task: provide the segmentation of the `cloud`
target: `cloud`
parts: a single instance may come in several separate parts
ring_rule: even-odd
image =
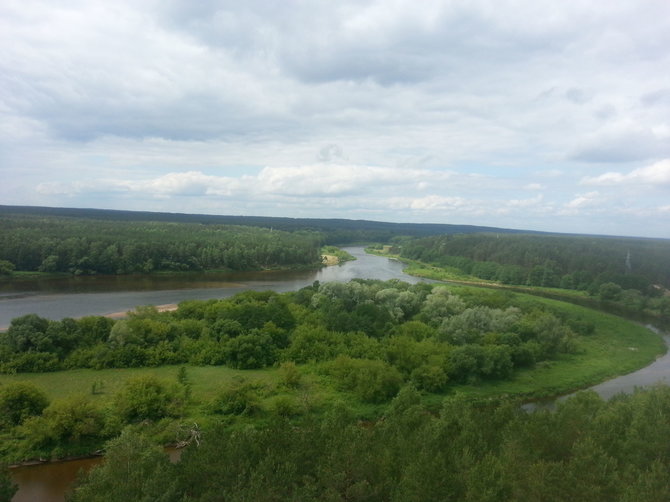
[[[389,202],[391,206],[397,209],[406,209],[422,211],[433,211],[437,210],[442,211],[462,208],[466,205],[467,200],[461,197],[446,197],[433,194],[417,198],[405,197],[392,198]]]
[[[583,194],[577,196],[565,205],[565,207],[571,209],[575,209],[587,207],[592,206],[598,203],[600,194],[596,191]]]
[[[630,211],[612,224],[625,233],[644,231],[667,236],[665,218],[632,220],[665,205],[666,170],[652,163],[670,158],[670,85],[664,69],[670,67],[670,3],[623,0],[605,10],[590,3],[516,0],[455,2],[397,0],[281,3],[256,0],[241,2],[176,0],[136,2],[10,0],[0,3],[0,197],[3,203],[168,210],[347,217],[465,222],[520,228],[531,222],[539,229],[602,228],[606,222],[559,211],[612,214],[616,202]],[[601,205],[590,206],[577,195],[584,186],[598,186]]]
[[[664,136],[664,130],[661,124],[654,126],[624,124],[620,125],[608,126],[585,140],[572,155],[573,160],[592,162],[626,162],[644,160],[660,156],[670,156],[670,144]]]
[[[516,199],[508,201],[506,205],[509,207],[520,208],[525,208],[529,207],[536,206],[542,202],[544,198],[542,194],[538,194],[538,195],[532,198],[526,199]]]
[[[609,172],[593,177],[586,177],[581,180],[579,184],[586,185],[613,186],[616,185],[649,185],[657,187],[670,186],[670,159],[665,159],[649,166],[636,169],[627,173]]]

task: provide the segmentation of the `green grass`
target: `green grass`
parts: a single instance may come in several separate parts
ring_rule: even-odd
[[[645,327],[613,315],[551,299],[532,297],[533,301],[539,301],[596,325],[595,334],[578,337],[578,351],[574,354],[563,354],[556,360],[540,363],[535,368],[516,370],[511,380],[490,382],[482,382],[476,385],[462,385],[453,387],[453,392],[459,392],[478,397],[492,397],[506,395],[530,399],[556,396],[592,386],[614,377],[630,373],[651,364],[655,359],[666,352],[667,348],[662,338]]]

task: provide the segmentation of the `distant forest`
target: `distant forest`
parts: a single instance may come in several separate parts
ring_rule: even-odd
[[[23,206],[0,206],[0,218],[9,215],[24,215],[53,216],[125,222],[158,222],[232,225],[268,228],[290,232],[306,230],[323,233],[325,244],[344,244],[354,242],[386,242],[399,235],[415,237],[444,234],[463,234],[485,232],[512,233],[533,233],[528,231],[469,225],[437,224],[396,223],[362,220],[301,218],[192,214],[134,211]]]
[[[670,285],[670,240],[543,233],[463,225],[390,223],[361,220],[202,215],[85,209],[0,206],[0,273],[12,270],[50,272],[122,274],[140,272],[223,269],[234,270],[253,270],[284,267],[315,266],[320,265],[320,250],[323,245],[363,242],[392,242],[403,257],[457,270],[461,273],[506,284],[551,287],[588,291],[616,301],[626,291],[648,296],[661,295]]]
[[[647,295],[662,294],[658,286],[670,288],[670,240],[614,237],[535,235],[478,234],[474,235],[447,235],[427,237],[404,242],[401,251],[403,257],[447,267],[452,267],[463,273],[489,280],[495,280],[505,284],[514,284],[584,290],[596,293],[603,284],[614,284],[620,288],[610,287],[610,295],[615,296],[625,290],[636,290]]]
[[[320,265],[320,252],[323,236],[315,232],[288,232],[230,225],[136,221],[97,220],[55,216],[7,215],[0,217],[0,261],[4,261],[4,269],[11,271],[12,267],[20,271],[63,272],[75,274],[119,274],[139,272],[225,269],[234,270],[254,270],[283,267],[316,266]]]

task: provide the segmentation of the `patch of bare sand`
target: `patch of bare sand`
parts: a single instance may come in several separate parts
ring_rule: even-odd
[[[166,312],[173,311],[177,310],[178,306],[177,304],[165,304],[163,305],[159,305],[155,307],[158,312]],[[104,315],[106,317],[113,319],[121,319],[127,317],[128,313],[133,311],[131,310],[123,312],[117,312]]]
[[[322,263],[327,266],[330,266],[339,264],[339,258],[333,255],[323,255],[321,257],[322,259]]]

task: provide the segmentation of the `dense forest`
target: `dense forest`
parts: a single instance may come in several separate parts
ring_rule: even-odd
[[[514,403],[473,403],[458,397],[448,398],[436,414],[421,406],[419,393],[409,386],[399,393],[382,419],[369,425],[358,422],[344,406],[334,408],[321,420],[294,421],[280,416],[262,426],[234,430],[220,426],[186,449],[179,463],[171,464],[163,453],[135,433],[127,431],[109,444],[106,462],[87,477],[74,492],[71,501],[147,500],[168,502],[217,500],[242,502],[319,500],[335,502],[353,501],[384,502],[476,501],[481,502],[665,502],[670,499],[670,449],[666,440],[670,432],[670,388],[661,387],[604,402],[593,392],[582,393],[558,405],[556,412],[525,413]]]
[[[492,232],[505,233],[521,232],[517,230],[468,225],[440,224],[395,223],[364,220],[305,218],[254,216],[212,215],[92,209],[35,207],[31,206],[0,206],[0,216],[23,215],[46,217],[61,217],[107,221],[130,222],[193,223],[204,225],[229,225],[268,228],[290,232],[301,231],[309,231],[322,233],[326,244],[344,244],[354,242],[386,242],[396,236],[424,236],[444,234]]]
[[[194,223],[138,222],[82,219],[50,216],[10,215],[0,217],[0,258],[7,272],[13,268],[20,271],[65,272],[76,274],[118,274],[138,272],[224,269],[233,270],[253,270],[278,267],[319,266],[322,234],[306,231],[286,232],[277,230],[225,225],[206,225]]]
[[[602,284],[613,283],[623,290],[634,289],[646,295],[658,295],[661,291],[658,287],[670,288],[670,240],[608,237],[533,235],[476,234],[472,235],[444,235],[404,241],[400,252],[403,257],[452,268],[466,274],[503,283],[596,291]]]

